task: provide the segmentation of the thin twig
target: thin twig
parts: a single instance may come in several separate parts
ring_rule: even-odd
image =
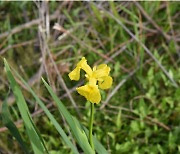
[[[46,56],[47,52],[46,43],[47,36],[46,29],[47,31],[46,24],[47,26],[46,21],[47,23],[46,18],[46,12],[47,14],[46,10],[48,10],[44,7],[46,7],[47,4],[45,5],[44,3],[48,3],[46,2],[35,2],[36,6],[37,5],[39,12],[39,18],[40,18],[42,22],[39,23],[38,30],[38,34],[39,38],[40,46],[42,57],[42,65],[44,66],[45,72],[46,72],[49,83],[51,83],[50,76],[48,68],[46,61]]]
[[[4,54],[5,52],[11,49],[16,48],[22,46],[30,45],[31,44],[35,42],[36,40],[37,39],[32,39],[34,40],[31,40],[20,43],[12,45],[9,45],[5,48],[0,51],[0,55]]]
[[[172,129],[170,127],[159,121],[157,120],[159,119],[155,119],[149,116],[146,116],[145,119],[148,120],[153,123],[159,126],[160,127],[164,128],[165,130],[169,131]],[[117,106],[113,106],[108,104],[109,107],[114,109],[121,110],[122,110],[133,113],[134,114],[139,116],[139,114],[136,114],[138,113],[134,111],[134,110],[122,107]],[[142,121],[147,122],[145,120]]]
[[[111,59],[113,59],[124,51],[127,47],[125,44],[121,49],[115,52],[110,58]],[[109,61],[110,60],[105,60],[105,62],[103,63],[108,63]]]
[[[170,127],[167,126],[161,122],[160,122],[156,119],[152,118],[148,116],[144,118],[146,118],[147,119],[161,127],[165,129],[166,130],[170,131],[171,130]]]
[[[179,47],[175,38],[175,31],[174,31],[171,17],[170,12],[169,3],[167,0],[166,5],[167,11],[169,23],[171,29],[172,37],[172,38],[174,41],[177,54],[179,57],[180,59],[180,52]],[[172,57],[172,56],[171,55],[171,57]],[[176,66],[176,63],[175,64]]]
[[[133,1],[134,3],[142,13],[147,19],[160,33],[161,33],[168,41],[172,38],[164,32],[161,27],[159,27],[155,21],[149,16],[139,3],[135,1]]]
[[[46,51],[54,68],[58,76],[58,79],[61,85],[66,92],[72,104],[75,108],[75,109],[77,112],[80,117],[80,113],[78,108],[77,107],[76,103],[70,93],[69,90],[66,85],[58,69],[56,64],[53,59],[52,54],[51,55],[50,51],[47,40],[46,41],[44,34],[45,36],[45,34],[41,32],[42,39],[43,37],[44,39],[44,45],[43,43],[44,47],[45,49],[46,47]]]
[[[135,74],[138,69],[133,70],[131,73],[130,72],[127,76],[127,77],[122,80],[112,91],[107,97],[106,99],[102,104],[100,108],[101,111],[106,105],[107,105],[109,101],[112,97],[119,89],[121,87],[123,86],[121,85],[125,85],[124,84],[129,78]]]
[[[89,52],[93,51],[93,52],[97,54],[103,58],[108,60],[112,62],[114,61],[105,55],[99,52],[92,47],[87,44],[76,37],[70,33],[67,32],[70,32],[58,24],[56,22],[55,29],[57,30],[67,34],[71,37],[77,42],[81,45],[82,45],[83,48],[89,48],[91,51],[86,50]],[[57,28],[58,27],[60,28]]]
[[[16,33],[20,32],[25,29],[31,28],[31,27],[39,24],[42,20],[38,18],[39,19],[35,19],[31,21],[24,24],[18,26],[14,28],[7,32],[5,32],[1,34],[0,35],[0,39],[1,39],[8,36],[8,35],[12,35]],[[52,20],[56,19],[59,15],[59,7],[55,12],[56,13],[54,13],[48,17],[50,18],[48,19]]]
[[[49,50],[47,50],[48,52],[48,54],[53,65],[58,76],[58,79],[61,84],[63,88],[66,92],[72,104],[75,108],[75,109],[80,117],[80,113],[75,101],[74,100],[69,91],[69,90],[66,85],[57,67],[56,63],[55,63]]]
[[[101,103],[103,104],[101,106],[100,109],[101,110],[107,105],[109,101],[112,97],[119,89],[120,88],[121,88],[124,83],[131,77],[140,69],[140,65],[139,65],[135,68],[137,69],[135,69],[130,73],[127,75],[127,77],[122,80],[121,81],[113,90],[107,97],[105,101]],[[143,64],[145,65],[149,63],[149,60],[145,60],[147,61]]]
[[[164,67],[156,58],[146,46],[132,33],[123,23],[110,12],[105,10],[105,9],[101,7],[100,9],[101,9],[115,20],[128,34],[142,46],[147,53],[157,64],[162,70],[164,73],[169,79],[176,88],[178,87],[178,84],[176,82],[167,71]]]

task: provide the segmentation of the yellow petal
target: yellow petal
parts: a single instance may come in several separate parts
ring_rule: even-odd
[[[102,69],[107,67],[107,65],[105,64],[101,64],[97,66],[97,69]]]
[[[76,88],[77,92],[81,95],[85,97],[87,99],[89,94],[89,90],[88,85],[84,85],[86,86],[83,86]]]
[[[97,85],[95,85],[93,86],[88,84],[88,85],[83,86],[76,88],[79,94],[83,96],[89,101],[92,103],[96,103],[98,104],[101,100],[101,96]]]
[[[79,80],[80,76],[80,68],[78,67],[76,67],[73,71],[68,74],[69,78],[72,80],[77,80],[75,81]]]
[[[104,76],[106,77],[103,77],[100,79],[104,81],[100,81],[98,82],[99,88],[104,89],[109,89],[111,86],[113,81],[112,77],[108,76]]]
[[[85,57],[82,57],[82,58],[78,63],[76,67],[73,71],[68,74],[70,79],[73,80],[77,80],[75,81],[79,80],[80,76],[80,70],[82,69],[89,75],[87,76],[91,76],[92,75],[92,71],[91,67],[87,64],[87,59],[86,61]]]
[[[89,101],[93,103],[98,103],[96,104],[100,103],[101,99],[100,90],[99,92],[98,86],[94,86],[94,88],[90,87],[92,88],[92,91],[89,96]]]
[[[85,57],[82,57],[81,61],[77,64],[77,68],[78,67],[82,69],[90,76],[92,73],[92,69],[91,68],[87,63],[87,61]]]
[[[88,79],[89,81],[89,85],[93,85],[92,86],[96,85],[97,81],[97,79],[93,77],[89,77]]]
[[[108,76],[110,71],[110,66],[109,68],[106,64],[102,64],[98,66],[97,67],[97,71],[96,69],[93,73],[93,76],[97,79],[101,78],[105,76]]]

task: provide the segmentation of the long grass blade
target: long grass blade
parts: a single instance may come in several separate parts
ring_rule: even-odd
[[[30,115],[30,113],[23,95],[18,85],[11,72],[11,70],[6,60],[4,59],[5,68],[9,82],[10,82],[10,86],[15,96],[18,108],[20,112],[20,113],[25,125],[26,131],[30,140],[33,150],[35,154],[44,154],[46,150],[46,154],[47,152],[45,146],[44,148],[44,143],[42,141],[40,137],[36,131],[35,126],[33,123],[33,121]]]
[[[93,136],[93,140],[95,149],[96,150],[98,154],[108,154],[108,152],[104,147],[97,139],[97,138]],[[89,135],[89,131],[88,130],[86,127],[83,127],[84,131],[85,131],[87,136]],[[78,123],[77,119],[76,120]]]
[[[64,117],[72,130],[73,133],[79,144],[84,151],[84,152],[88,153],[92,153],[93,152],[88,141],[88,140],[87,136],[85,132],[78,121],[74,119],[71,115],[67,110],[63,104],[59,99],[55,93],[54,93],[52,89],[43,78],[42,80],[44,83],[49,92],[56,103],[58,108],[60,112]],[[98,152],[100,150],[98,149],[96,145],[95,148]],[[99,143],[100,146],[101,142],[100,144],[97,140],[95,141]],[[105,149],[104,147],[104,151],[106,151]],[[101,147],[103,147],[102,144]]]
[[[106,150],[102,144],[96,139],[97,138],[93,136],[93,140],[95,149],[98,154],[108,154],[107,150]],[[80,124],[78,120],[76,119],[78,118],[73,117],[73,119],[77,127],[85,132],[88,137],[89,137],[89,132],[87,128]]]
[[[18,142],[21,148],[24,152],[24,153],[28,154],[29,149],[28,151],[26,144],[23,140],[16,126],[13,122],[11,118],[11,114],[10,114],[6,100],[5,99],[2,105],[2,120],[3,124],[7,127],[10,132],[15,138]]]
[[[64,117],[69,125],[77,141],[82,149],[85,153],[92,153],[92,154],[94,153],[88,141],[88,139],[84,131],[80,129],[79,128],[74,121],[71,115],[67,110],[65,106],[63,104],[59,99],[55,93],[54,93],[52,89],[43,78],[42,81],[43,81],[45,85],[52,97],[54,101],[55,101],[60,112]]]
[[[23,83],[28,89],[35,99],[40,106],[43,110],[52,123],[55,127],[56,129],[59,133],[65,142],[71,149],[74,154],[79,154],[78,150],[77,149],[72,143],[69,139],[68,137],[62,128],[51,113],[49,111],[42,101],[39,98],[28,84],[17,72],[13,70],[15,73],[15,74]]]

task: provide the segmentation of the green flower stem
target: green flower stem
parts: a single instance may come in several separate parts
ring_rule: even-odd
[[[90,103],[91,105],[91,111],[90,115],[89,128],[89,141],[92,148],[94,151],[94,146],[92,136],[93,125],[94,113],[94,103]]]

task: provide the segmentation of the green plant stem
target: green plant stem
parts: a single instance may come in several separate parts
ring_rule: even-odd
[[[94,113],[94,103],[91,103],[91,111],[90,115],[89,128],[89,141],[92,148],[94,151],[94,146],[92,136],[93,125]]]

